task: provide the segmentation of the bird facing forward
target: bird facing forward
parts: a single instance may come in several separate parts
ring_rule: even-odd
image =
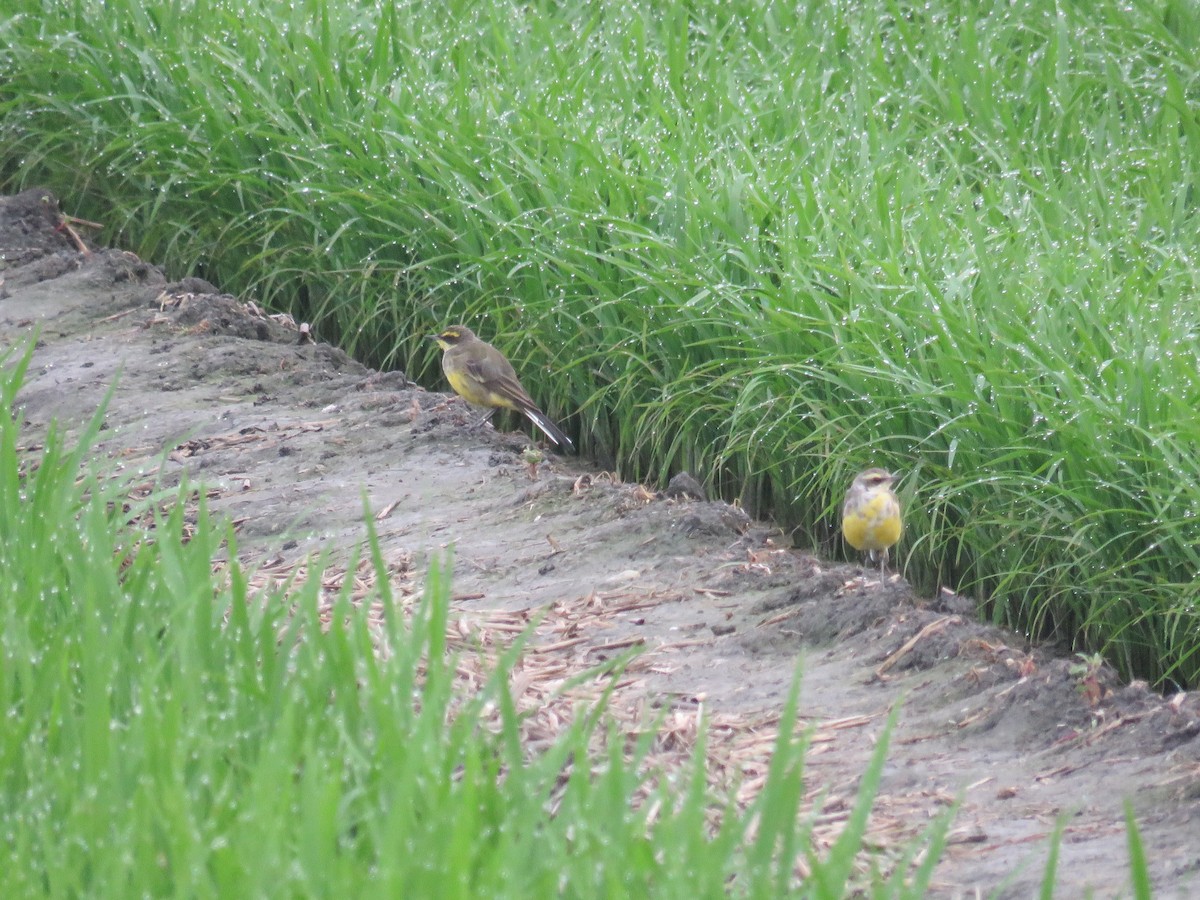
[[[510,409],[523,414],[540,429],[561,449],[573,451],[574,445],[558,426],[541,411],[521,384],[512,366],[501,352],[475,335],[467,326],[451,325],[438,334],[428,335],[443,349],[442,368],[452,389],[470,405],[486,408],[484,414],[474,425],[480,425],[487,421],[497,409]]]
[[[882,468],[870,468],[857,475],[847,493],[842,511],[842,525],[844,538],[855,550],[864,551],[872,562],[878,560],[881,574],[886,570],[889,549],[899,541],[902,531],[901,507],[891,487],[896,477]]]

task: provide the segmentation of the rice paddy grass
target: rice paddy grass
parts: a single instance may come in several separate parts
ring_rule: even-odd
[[[105,240],[303,317],[363,359],[440,387],[434,351],[421,336],[458,319],[503,347],[546,412],[627,477],[660,480],[682,468],[793,532],[799,544],[841,554],[836,511],[852,475],[871,464],[899,471],[907,533],[896,555],[912,582],[974,595],[991,619],[1078,650],[1102,650],[1123,672],[1164,686],[1200,683],[1200,431],[1198,170],[1200,166],[1200,20],[1194,0],[796,3],[732,2],[385,2],[179,0],[164,3],[13,0],[0,21],[0,186],[49,185],[74,213],[106,223]]]

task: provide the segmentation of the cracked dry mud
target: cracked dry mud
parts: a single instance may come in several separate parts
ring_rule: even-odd
[[[365,544],[364,508],[371,510],[398,603],[419,595],[426,564],[449,548],[454,554],[452,626],[462,646],[499,646],[540,616],[530,647],[514,673],[514,690],[529,719],[526,737],[534,748],[571,714],[552,688],[570,674],[639,645],[612,698],[613,713],[632,730],[667,705],[656,762],[687,761],[701,709],[710,717],[709,757],[714,781],[738,784],[745,799],[762,783],[777,719],[798,662],[803,668],[800,716],[813,735],[806,771],[817,842],[832,842],[847,814],[864,767],[892,708],[902,706],[868,837],[886,860],[958,798],[962,802],[933,884],[937,897],[1029,897],[1038,891],[1055,821],[1066,816],[1057,883],[1060,897],[1130,895],[1123,802],[1132,800],[1160,898],[1200,894],[1200,703],[1194,695],[1164,697],[1100,671],[1092,697],[1081,692],[1070,661],[974,619],[968,604],[948,592],[932,599],[915,596],[904,581],[786,548],[776,530],[723,503],[667,498],[640,485],[620,484],[583,460],[547,456],[533,481],[520,455],[529,437],[466,427],[469,415],[459,400],[409,384],[402,374],[372,372],[329,345],[297,343],[296,330],[196,279],[168,284],[159,269],[119,250],[80,253],[49,192],[36,190],[0,200],[0,353],[39,337],[19,403],[30,446],[54,419],[70,433],[86,423],[113,387],[97,451],[136,477],[172,484],[183,476],[210,489],[210,510],[236,521],[240,557],[263,578],[282,577],[319,552],[343,567]]]

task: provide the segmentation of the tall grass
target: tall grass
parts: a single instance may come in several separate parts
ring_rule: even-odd
[[[630,476],[657,478],[682,467],[797,530],[801,541],[835,549],[836,505],[855,470],[874,463],[904,472],[906,574],[926,589],[946,583],[979,597],[994,620],[1085,648],[1103,647],[1125,673],[1195,685],[1200,678],[1197,326],[1200,234],[1196,189],[1200,155],[1200,20],[1194,0],[866,3],[673,2],[296,2],[50,3],[18,0],[0,22],[0,180],[10,187],[46,181],[77,211],[110,223],[109,240],[295,311],[368,360],[440,384],[424,333],[455,318],[500,341],[546,408]]]
[[[440,563],[429,572],[425,597],[410,617],[388,597],[386,568],[372,539],[381,593],[354,605],[346,591],[328,607],[318,572],[287,591],[252,592],[248,572],[213,564],[230,532],[212,520],[188,487],[132,502],[128,485],[102,468],[87,468],[102,412],[73,441],[53,431],[36,459],[22,450],[20,419],[0,415],[0,706],[0,895],[7,897],[464,897],[839,897],[854,883],[878,897],[921,897],[944,842],[948,816],[915,843],[889,880],[868,884],[863,841],[888,742],[881,739],[846,829],[829,853],[814,853],[810,819],[801,813],[804,744],[795,738],[797,688],[786,704],[767,784],[746,810],[709,788],[702,740],[689,771],[651,772],[644,762],[657,736],[652,727],[634,740],[609,728],[603,704],[584,710],[548,748],[533,753],[522,743],[519,717],[507,687],[519,644],[502,659],[480,693],[465,693],[445,643],[450,582]],[[0,361],[0,403],[10,412],[27,357],[10,354]],[[385,605],[383,633],[374,632],[365,613],[376,599]],[[804,885],[794,879],[799,858],[815,873]]]

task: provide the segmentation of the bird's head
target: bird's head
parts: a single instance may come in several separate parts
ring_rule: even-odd
[[[885,487],[889,486],[896,480],[896,476],[884,469],[876,467],[872,467],[862,472],[856,477],[855,481],[863,487],[870,490],[880,487]]]
[[[464,325],[453,325],[448,327],[440,333],[429,335],[429,339],[435,340],[444,351],[452,347],[475,338],[474,333]]]

